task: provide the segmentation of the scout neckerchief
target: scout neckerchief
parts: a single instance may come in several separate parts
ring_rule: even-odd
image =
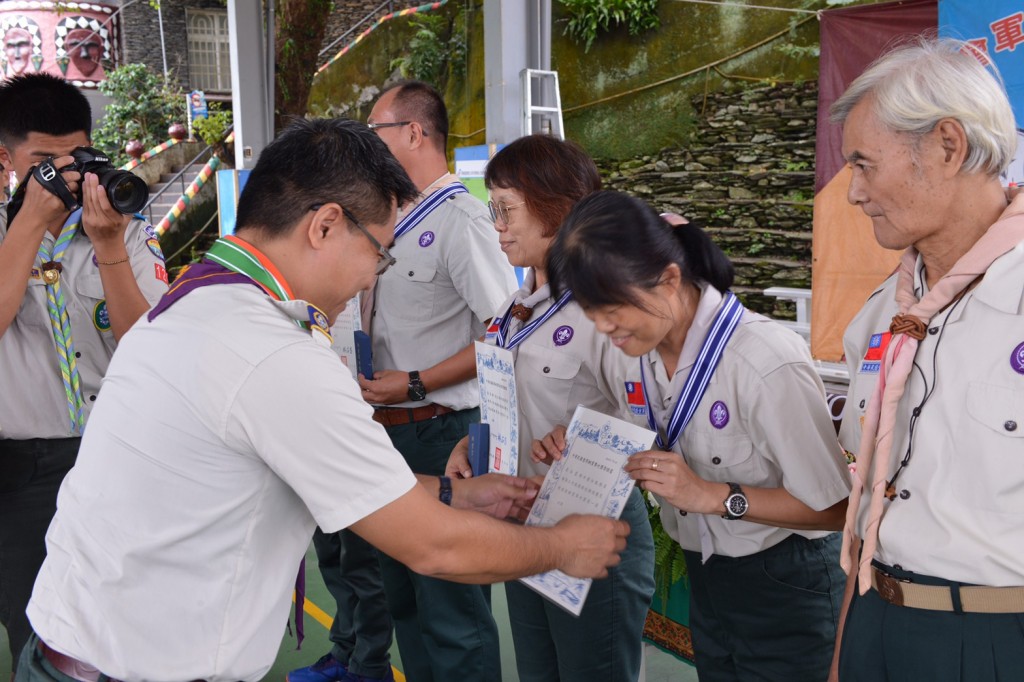
[[[152,321],[185,295],[199,288],[210,285],[244,283],[256,286],[273,299],[279,301],[294,301],[294,295],[283,276],[272,262],[254,246],[233,235],[228,235],[217,240],[210,248],[201,262],[187,267],[147,316]],[[330,341],[330,333],[326,315],[316,306],[308,305],[309,321],[305,322],[295,321],[298,326],[311,332],[320,332]]]
[[[397,240],[421,223],[433,210],[450,197],[460,193],[469,192],[468,188],[460,182],[454,182],[434,192],[417,205],[396,224],[394,231],[394,239]]]
[[[70,243],[77,233],[80,225],[81,208],[70,215],[53,244],[52,251],[48,249],[45,240],[39,245],[38,254],[41,265],[41,276],[46,286],[47,306],[62,378],[64,385],[72,433],[81,433],[84,425],[84,403],[72,332],[60,275],[62,269],[62,260]]]
[[[674,447],[702,399],[727,345],[745,310],[734,294],[726,291],[722,304],[711,325],[672,412],[663,439],[662,431],[656,423],[646,384],[643,357],[640,362],[641,374],[641,384],[648,407],[647,414],[649,425],[655,433],[658,446],[667,451]],[[701,546],[702,561],[706,562],[714,552],[711,534],[705,515],[696,516]]]
[[[572,299],[572,291],[566,291],[541,317],[526,325],[509,338],[509,328],[513,317],[512,311],[516,304],[515,300],[500,320],[496,337],[497,345],[508,350],[514,349],[535,331],[539,327],[565,306]]]

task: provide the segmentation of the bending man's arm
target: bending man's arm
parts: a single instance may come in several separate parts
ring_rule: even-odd
[[[352,525],[351,529],[382,551],[423,575],[464,583],[494,583],[557,569],[577,577],[606,577],[608,568],[619,564],[619,554],[625,547],[629,526],[623,522],[595,516],[571,516],[551,528],[536,528],[501,522],[484,515],[452,509],[438,502],[424,486],[418,485],[401,497]]]

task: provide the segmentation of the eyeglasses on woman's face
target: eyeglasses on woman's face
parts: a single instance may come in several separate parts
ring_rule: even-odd
[[[502,201],[496,202],[488,201],[487,205],[491,220],[495,222],[500,221],[503,225],[508,225],[510,221],[509,211],[525,205],[525,201],[515,204],[507,204]]]

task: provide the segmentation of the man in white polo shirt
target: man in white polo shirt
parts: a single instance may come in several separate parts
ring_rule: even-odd
[[[23,651],[16,680],[96,680],[105,675],[122,681],[260,680],[273,663],[283,632],[295,571],[317,524],[327,533],[346,527],[423,574],[468,582],[493,582],[557,567],[573,575],[602,576],[618,559],[627,531],[623,523],[592,517],[574,517],[551,529],[532,529],[445,507],[439,500],[501,516],[532,497],[524,483],[493,477],[479,488],[428,476],[417,482],[361,398],[359,388],[330,347],[329,324],[349,299],[394,261],[383,244],[390,244],[397,204],[413,198],[415,189],[382,142],[362,124],[350,120],[298,120],[263,151],[239,202],[237,234],[217,241],[201,263],[191,266],[125,340],[112,362],[75,466],[60,490],[57,513],[46,538],[48,551],[27,612],[35,633]]]

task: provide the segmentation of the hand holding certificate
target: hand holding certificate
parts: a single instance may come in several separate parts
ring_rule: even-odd
[[[567,448],[564,456],[553,464],[546,477],[526,525],[551,526],[570,514],[597,514],[618,520],[635,483],[623,468],[629,456],[636,452],[651,449],[656,434],[638,426],[579,406],[566,433]],[[574,615],[581,613],[592,580],[573,578],[558,570],[521,579],[523,583]]]

